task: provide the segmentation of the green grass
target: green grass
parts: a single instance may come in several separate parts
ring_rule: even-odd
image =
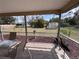
[[[61,28],[61,33],[62,31],[65,35],[69,35],[69,31],[70,33],[70,37],[78,41],[79,41],[79,29],[72,27],[63,27],[65,28]],[[36,30],[37,33],[44,33],[45,34],[46,33],[49,37],[51,33],[53,35],[57,34],[57,29],[51,29],[39,28],[27,28],[27,32],[32,32],[33,34],[33,30]],[[6,32],[25,32],[25,29],[23,28],[15,28],[13,29],[4,29],[1,31]]]
[[[53,29],[49,30],[51,29],[39,28],[27,28],[27,32],[34,32],[32,31],[36,30],[36,32],[45,33],[43,32],[48,33],[57,33],[57,29]],[[25,32],[25,28],[15,28],[13,29],[6,29],[8,30],[4,29],[1,31],[8,32]]]
[[[70,37],[78,41],[79,41],[79,29],[72,27],[64,27],[66,28],[62,28],[61,27],[61,32],[64,32],[62,30],[66,30],[64,31],[67,32],[67,33],[64,33],[65,35],[69,35],[67,34],[68,32],[69,34],[69,30],[71,32],[70,35]]]
[[[39,28],[27,28],[28,36],[29,34],[32,35],[34,30],[36,30],[36,35],[39,36],[47,36],[50,37],[48,36],[53,37],[53,36],[56,37],[57,35],[57,29],[51,29]],[[8,30],[4,29],[1,31],[5,33],[6,32],[19,32],[17,33],[21,32],[25,32],[25,28],[16,28],[12,29],[6,29]]]

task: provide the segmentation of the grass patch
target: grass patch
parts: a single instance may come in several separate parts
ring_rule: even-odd
[[[79,41],[79,29],[72,27],[63,27],[65,28],[61,28],[61,33],[65,34],[65,35],[69,36],[75,40]]]

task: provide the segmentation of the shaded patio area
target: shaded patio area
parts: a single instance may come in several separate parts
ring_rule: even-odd
[[[30,51],[30,53],[33,59],[37,59],[39,57],[39,59],[46,59],[47,58],[47,59],[51,59],[54,58],[54,59],[57,58],[58,59],[57,52],[55,51],[54,45],[53,43],[55,39],[55,37],[41,37],[41,36],[37,36],[36,39],[34,39],[34,36],[28,36],[28,39],[30,39],[28,40],[27,46],[26,46],[27,48],[25,48],[25,51],[23,57],[21,57],[26,59],[27,58],[27,59],[30,59],[30,55],[29,55],[28,49]],[[64,39],[65,42],[66,43],[68,44],[68,48],[70,49],[70,52],[68,52],[66,51],[67,54],[68,54],[68,56],[70,57],[70,59],[74,59],[75,58],[75,59],[78,59],[79,58],[78,55],[79,55],[78,49],[79,50],[79,44],[76,43],[77,43],[69,39]],[[26,38],[25,36],[17,35],[16,39],[20,41],[22,41],[25,40]],[[7,39],[9,38],[9,35],[4,35],[4,38]],[[27,48],[29,48],[27,49]],[[73,48],[75,48],[73,49]],[[72,52],[73,51],[73,52]],[[54,57],[53,57],[54,56]]]
[[[21,59],[19,58],[24,59],[59,59],[58,55],[56,54],[59,53],[55,51],[55,44],[54,43],[55,37],[46,37],[36,36],[36,39],[34,39],[34,36],[28,36],[28,43],[26,44],[24,52],[22,52],[20,56],[16,57],[18,58]],[[21,41],[26,40],[26,37],[25,36],[17,35],[16,40]],[[4,39],[6,39],[6,41],[9,37],[9,35],[4,35]],[[14,58],[14,57],[16,53],[15,50],[11,57]],[[63,52],[62,55],[59,56],[63,56]],[[62,58],[64,57],[59,57]],[[22,45],[21,47],[23,47]],[[22,50],[21,49],[21,51],[22,51]],[[19,54],[18,53],[18,55],[19,55]]]
[[[51,38],[51,37],[40,37],[40,36],[37,36],[36,39],[34,39],[34,36],[28,36],[28,39],[29,39],[28,42],[26,45],[24,49],[25,49],[24,52],[22,52],[22,55],[19,56],[18,54],[17,58],[19,58],[19,59],[58,59],[57,55],[56,56],[55,49],[54,49],[54,44],[52,44],[53,43],[53,41],[55,38]],[[18,40],[18,41],[23,41],[23,40],[26,40],[26,37],[25,36],[19,36],[19,35],[16,37],[16,40]],[[17,51],[16,52],[14,51],[13,54],[10,57],[14,59],[14,57],[16,57],[15,55],[17,53]],[[9,35],[4,35],[4,38],[6,40],[9,39]],[[23,51],[21,50],[21,51]],[[0,37],[1,38],[1,37]],[[22,46],[21,46],[22,47]]]
[[[26,51],[27,47],[30,52],[32,59],[58,59],[58,58],[55,52],[53,44],[49,43],[40,43],[30,42],[29,44],[28,42],[25,48]]]

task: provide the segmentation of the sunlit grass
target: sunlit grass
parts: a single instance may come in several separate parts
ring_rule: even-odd
[[[51,29],[39,28],[27,28],[27,32],[33,32],[34,30],[39,33],[57,33],[57,29]],[[4,29],[1,31],[5,32],[25,32],[25,28],[15,28],[11,29],[6,29],[8,30]]]
[[[79,29],[78,28],[70,27],[63,27],[65,28],[61,28],[61,30],[65,30],[68,31],[66,32],[71,31],[70,36],[72,38],[75,40],[79,41]],[[65,35],[67,35],[66,33]]]

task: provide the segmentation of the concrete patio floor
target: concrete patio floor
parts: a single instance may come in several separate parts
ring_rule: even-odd
[[[61,49],[60,51],[59,49],[59,45],[56,49],[55,47],[55,44],[51,43],[44,43],[34,42],[30,42],[26,44],[25,50],[27,50],[28,48],[29,54],[30,59],[70,59],[66,53],[64,52],[62,48]]]
[[[55,48],[55,44],[53,44],[53,42],[55,38],[43,37],[35,37],[38,39],[34,39],[30,41],[30,39],[26,45],[25,50],[23,53],[22,52],[20,56],[18,56],[18,59],[63,59],[63,55],[64,53],[63,49],[59,50],[59,47]],[[24,35],[22,38],[22,36],[17,39],[22,39],[20,40],[25,39]],[[65,56],[68,57],[64,59],[69,59],[69,58],[65,52]],[[32,37],[28,37],[29,39]],[[5,38],[6,38],[6,37],[5,36]],[[30,54],[29,55],[29,53],[30,53]]]
[[[31,43],[27,43],[25,49],[26,51],[27,47],[30,53],[31,59],[58,59],[58,58],[55,52],[54,45],[51,43],[43,43],[33,42],[29,42]]]

